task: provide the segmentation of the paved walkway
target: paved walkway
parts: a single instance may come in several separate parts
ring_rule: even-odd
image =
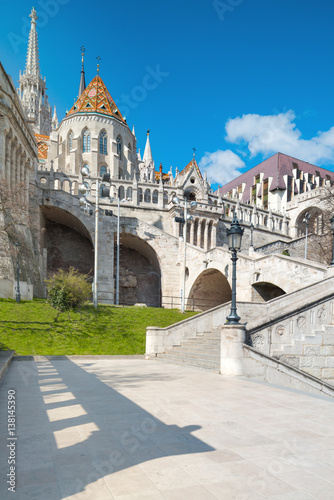
[[[334,401],[242,379],[227,379],[215,374],[140,359],[92,360],[63,360],[45,359],[40,361],[13,361],[0,387],[0,499],[31,500],[89,499],[96,500],[134,500],[138,499],[199,500],[221,499],[228,500],[334,500]],[[16,391],[16,439],[7,439],[7,391]],[[8,456],[16,460],[13,482],[16,488],[16,494],[7,491],[6,476],[9,471]]]

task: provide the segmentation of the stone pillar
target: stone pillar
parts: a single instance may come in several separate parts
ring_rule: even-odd
[[[239,325],[223,325],[221,330],[220,353],[220,373],[225,376],[232,377],[243,375],[243,345],[245,341],[245,326],[241,324]]]
[[[192,245],[194,245],[194,233],[195,221],[193,220],[191,221],[190,222],[190,242],[188,242]]]
[[[217,223],[215,223],[212,225],[211,240],[211,249],[216,247],[217,245]]]
[[[204,250],[208,250],[208,235],[209,221],[207,220],[205,220],[204,235],[204,247],[203,245]]]

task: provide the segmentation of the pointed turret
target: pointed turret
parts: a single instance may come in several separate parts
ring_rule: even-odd
[[[84,58],[85,48],[83,47],[81,47],[82,55],[82,65],[80,82],[79,89],[78,98],[79,98],[86,88],[85,76],[84,63]]]
[[[154,166],[154,164],[152,154],[149,137],[149,133],[150,131],[148,129],[147,135],[147,139],[144,153],[143,158],[143,162],[144,162],[146,166]]]
[[[54,111],[52,121],[52,127],[54,130],[57,129],[59,124],[57,116],[56,107],[55,105],[54,107]]]
[[[46,93],[46,81],[41,76],[39,63],[38,38],[36,28],[36,22],[37,18],[36,11],[33,7],[30,15],[31,21],[31,27],[29,36],[26,65],[25,71],[21,74],[20,72],[18,93],[27,116],[28,121],[36,134],[48,136],[50,135],[52,119],[52,113]]]

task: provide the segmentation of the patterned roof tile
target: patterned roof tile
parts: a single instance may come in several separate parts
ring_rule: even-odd
[[[126,123],[105,85],[100,76],[96,76],[91,82],[85,90],[79,97],[71,109],[67,114],[67,116],[79,113],[98,113],[100,114],[114,117]]]

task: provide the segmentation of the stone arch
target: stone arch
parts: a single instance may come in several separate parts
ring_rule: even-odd
[[[49,275],[60,269],[67,269],[71,267],[78,269],[81,273],[88,274],[93,277],[94,265],[94,255],[92,239],[89,231],[82,221],[68,211],[58,207],[48,205],[41,207],[41,211],[44,229],[43,234],[43,246],[47,248],[47,271]]]
[[[266,302],[273,299],[285,294],[286,292],[281,288],[273,283],[267,282],[262,281],[262,282],[258,281],[258,282],[252,284],[252,302]]]
[[[160,264],[156,252],[151,245],[136,235],[122,231],[120,234],[120,276],[119,287],[120,291],[119,304],[132,305],[139,303],[144,303],[150,307],[159,307],[161,304],[161,275]],[[116,275],[116,267],[115,269],[115,277]]]
[[[210,268],[202,272],[195,281],[190,291],[188,298],[186,298],[186,305],[187,309],[194,309],[203,311],[227,302],[231,300],[231,288],[227,279],[222,273],[222,272],[214,268]]]
[[[300,237],[305,236],[306,232],[305,216],[309,214],[308,230],[308,234],[314,234],[319,235],[323,234],[323,223],[324,215],[322,210],[317,207],[311,206],[304,210],[299,214],[297,218],[296,223],[297,236]]]

